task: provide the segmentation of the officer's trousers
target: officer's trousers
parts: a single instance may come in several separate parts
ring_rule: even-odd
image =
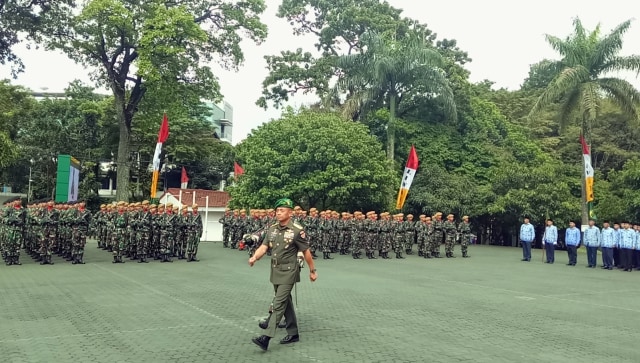
[[[270,318],[266,335],[272,338],[275,336],[277,327],[283,316],[285,317],[286,325],[286,330],[288,335],[297,335],[298,333],[297,320],[293,305],[291,294],[294,285],[274,285],[275,295],[273,303],[273,312],[270,316]]]

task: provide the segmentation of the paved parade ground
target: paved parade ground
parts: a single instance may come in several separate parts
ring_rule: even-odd
[[[56,265],[42,267],[23,255],[23,266],[0,266],[0,362],[398,362],[640,362],[640,272],[626,272],[584,268],[584,253],[577,267],[566,267],[566,254],[560,252],[554,265],[542,264],[540,250],[534,250],[534,262],[520,262],[521,250],[507,247],[470,246],[471,258],[425,260],[414,255],[405,260],[355,260],[343,255],[331,261],[317,260],[318,281],[311,285],[305,272],[297,290],[301,342],[285,346],[277,343],[286,334],[282,328],[265,353],[249,341],[252,336],[261,334],[256,322],[266,314],[273,290],[268,280],[269,262],[263,259],[252,269],[246,263],[247,253],[222,248],[220,243],[202,243],[198,262],[112,264],[109,254],[90,242],[85,257],[86,265],[75,265],[55,259]]]

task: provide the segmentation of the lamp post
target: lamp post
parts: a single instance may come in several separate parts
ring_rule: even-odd
[[[28,189],[27,203],[30,203],[31,199],[31,194],[32,194],[31,190],[32,176],[32,168],[35,161],[32,157],[30,160],[29,172]]]

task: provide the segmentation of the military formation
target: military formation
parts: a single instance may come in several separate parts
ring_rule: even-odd
[[[321,251],[324,259],[333,259],[330,254],[351,255],[353,259],[360,259],[364,253],[368,259],[390,259],[389,253],[395,254],[395,258],[403,259],[405,255],[413,254],[414,245],[417,245],[417,255],[426,259],[447,257],[454,258],[454,246],[459,243],[462,257],[469,258],[468,249],[472,235],[468,216],[463,216],[461,222],[456,223],[453,214],[449,214],[443,221],[443,213],[437,212],[432,216],[420,215],[416,221],[412,215],[369,212],[365,213],[357,211],[353,213],[332,211],[319,211],[312,207],[308,212],[296,205],[293,220],[303,226],[309,237],[312,255],[316,258]],[[274,210],[253,209],[249,211],[227,209],[224,216],[219,220],[223,227],[223,246],[232,249],[248,250],[251,255],[258,246],[244,236],[267,228],[276,221]],[[444,243],[444,256],[440,255]]]
[[[75,264],[84,264],[84,251],[92,215],[86,208],[83,202],[64,204],[56,204],[52,201],[35,202],[24,207],[20,198],[5,202],[0,212],[0,247],[3,259],[7,265],[21,265],[20,257],[21,249],[41,264],[53,264],[52,255],[56,254]]]
[[[22,249],[40,264],[54,264],[51,257],[55,254],[75,264],[84,264],[84,253],[87,237],[92,235],[98,242],[98,247],[113,253],[113,263],[124,263],[125,257],[143,263],[151,259],[172,262],[172,258],[184,259],[188,262],[197,261],[198,246],[203,232],[202,218],[198,211],[198,205],[183,206],[181,210],[169,203],[165,205],[154,205],[146,201],[135,203],[121,202],[101,205],[99,211],[92,215],[83,202],[58,204],[51,201],[35,202],[23,208],[21,199],[13,199],[5,203],[0,211],[0,248],[5,265],[21,265],[20,254]]]
[[[163,262],[172,262],[172,258],[184,259],[188,262],[197,261],[198,246],[203,232],[202,216],[198,212],[198,207],[195,203],[191,208],[185,204],[181,209],[171,203],[154,205],[146,201],[128,204],[122,201],[115,204],[105,204],[100,206],[100,210],[94,215],[94,223],[91,230],[98,242],[98,247],[113,253],[113,263],[124,263],[125,258],[136,260],[140,263],[146,263],[150,259],[159,260]]]

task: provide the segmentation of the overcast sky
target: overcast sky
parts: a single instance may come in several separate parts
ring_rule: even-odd
[[[404,10],[404,14],[427,24],[430,29],[437,33],[439,38],[456,39],[460,48],[468,52],[473,61],[466,66],[471,72],[471,81],[491,80],[499,87],[517,89],[527,75],[530,65],[546,58],[558,58],[545,41],[544,34],[552,34],[563,38],[572,31],[572,18],[579,16],[587,28],[592,29],[599,21],[607,34],[613,27],[638,13],[633,0],[609,0],[605,2],[590,0],[540,0],[533,2],[506,0],[453,0],[434,2],[410,0],[388,0],[392,5]],[[250,42],[243,42],[246,61],[238,72],[219,71],[218,75],[226,101],[232,104],[234,111],[233,144],[240,142],[257,126],[280,115],[280,110],[270,109],[266,111],[256,106],[255,101],[261,96],[261,84],[267,73],[263,57],[288,49],[294,50],[298,47],[313,50],[314,39],[310,37],[295,37],[286,21],[275,16],[280,0],[266,0],[268,8],[262,19],[269,27],[269,37],[260,47]],[[75,64],[64,55],[21,47],[17,47],[16,52],[24,61],[27,70],[13,83],[23,85],[35,91],[59,92],[63,90],[74,78],[90,82],[84,67]],[[635,21],[624,39],[623,55],[640,54],[640,21]],[[314,98],[298,96],[293,99],[292,106],[299,106],[311,102]],[[630,81],[640,89],[640,84],[635,74],[613,74]],[[10,78],[8,69],[0,68],[0,78]]]

